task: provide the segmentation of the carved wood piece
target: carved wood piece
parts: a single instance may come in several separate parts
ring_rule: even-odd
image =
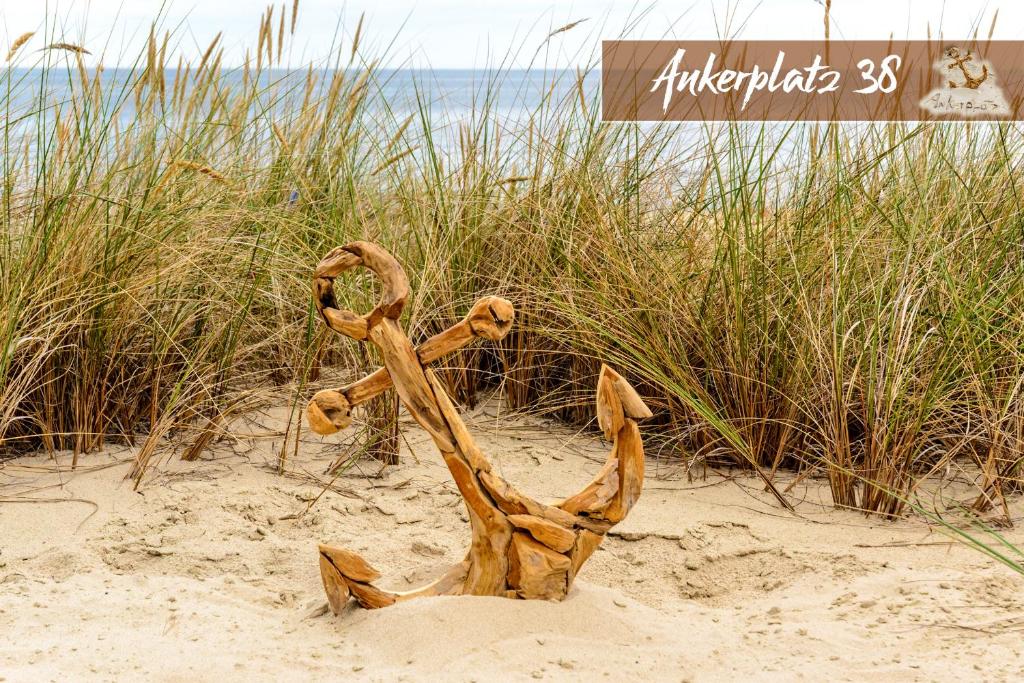
[[[457,410],[446,393],[443,386],[433,373],[428,369],[426,375],[435,395],[438,407],[458,446],[472,470],[477,473],[491,471],[491,465],[475,443],[460,417]]]
[[[319,558],[321,575],[330,608],[335,615],[343,609],[350,597],[351,593],[344,576],[330,561],[322,552]]]
[[[574,546],[576,539],[576,534],[566,528],[542,518],[529,515],[509,515],[508,520],[515,527],[529,532],[534,539],[551,549],[560,553],[566,553]]]
[[[570,582],[578,574],[579,570],[583,564],[593,553],[599,546],[603,539],[603,535],[582,529],[577,535],[570,557],[572,563],[570,575],[571,575]]]
[[[509,568],[508,583],[519,596],[526,599],[563,599],[568,589],[571,559],[541,544],[525,533],[515,532],[509,550]]]
[[[560,503],[558,507],[572,514],[577,515],[584,513],[588,516],[600,516],[609,505],[619,490],[619,459],[611,458],[605,464],[591,483],[580,492]]]
[[[370,582],[380,578],[381,574],[358,555],[345,549],[320,544],[319,548],[320,554],[324,557],[344,575],[352,580],[362,582]]]
[[[644,452],[638,426],[634,421],[627,419],[624,426],[616,438],[615,451],[619,458],[617,490],[610,503],[604,511],[603,518],[613,523],[618,523],[626,516],[639,497],[642,489],[644,472]]]
[[[409,283],[404,271],[394,257],[376,244],[359,241],[334,249],[321,262],[314,273],[313,284],[314,302],[318,311],[331,329],[361,341],[365,339],[369,329],[375,326],[382,319],[398,319],[409,294]],[[382,294],[378,305],[368,314],[361,316],[339,307],[333,289],[333,279],[339,275],[361,264],[375,273],[382,281]]]
[[[331,390],[323,390],[313,396],[307,407],[307,418],[310,426],[317,434],[330,434],[345,428],[351,424],[351,407],[344,394]]]
[[[541,503],[530,498],[521,493],[510,484],[502,478],[491,473],[480,473],[480,479],[499,508],[506,514],[530,514],[571,529],[577,526],[579,521],[576,516],[562,509]]]
[[[329,328],[358,340],[372,342],[380,352],[385,367],[342,389],[319,391],[306,406],[309,424],[317,433],[330,434],[350,424],[352,407],[394,386],[409,413],[428,432],[442,456],[469,511],[472,540],[466,556],[434,582],[413,591],[391,593],[372,584],[381,575],[354,552],[324,544],[319,547],[321,573],[331,609],[337,614],[351,597],[366,609],[384,607],[405,600],[436,595],[485,595],[535,599],[563,599],[586,559],[595,551],[609,528],[622,519],[639,497],[643,481],[643,449],[636,421],[652,415],[640,397],[618,373],[603,365],[597,387],[597,421],[614,448],[594,480],[579,493],[551,506],[527,497],[497,474],[476,444],[441,383],[426,365],[480,338],[497,341],[507,335],[515,315],[511,303],[497,297],[480,298],[463,321],[431,338],[416,350],[397,322],[408,293],[408,281],[398,262],[376,244],[356,242],[331,251],[314,272],[313,292],[318,310]],[[361,264],[376,273],[384,283],[381,301],[371,313],[361,316],[338,307],[333,289],[333,278]]]
[[[369,337],[379,349],[388,373],[403,404],[412,416],[432,437],[442,452],[452,452],[455,448],[454,439],[443,418],[440,409],[410,340],[403,333],[397,321],[385,317],[371,329]]]

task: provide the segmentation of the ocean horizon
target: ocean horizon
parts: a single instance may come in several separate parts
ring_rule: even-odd
[[[485,111],[494,116],[514,119],[537,110],[546,98],[556,102],[566,97],[578,98],[577,72],[566,69],[538,69],[450,68],[444,69],[393,68],[374,70],[369,81],[369,106],[385,106],[396,114],[408,114],[425,110],[434,115],[462,117]],[[8,116],[35,110],[42,95],[49,106],[71,102],[73,91],[81,85],[81,76],[72,63],[45,68],[14,67],[0,70],[0,99]],[[362,69],[307,69],[263,69],[258,76],[260,86],[270,100],[264,102],[274,113],[281,114],[303,96],[309,73],[316,78],[316,92],[323,97],[337,71],[346,71],[354,81]],[[132,84],[145,72],[143,68],[118,67],[101,70],[101,86],[108,104],[120,104],[119,120],[126,124],[135,118],[134,98],[131,94]],[[247,76],[244,67],[221,68],[222,82],[231,86],[242,86]],[[600,71],[592,70],[584,78],[584,94],[589,100],[599,93]],[[164,79],[169,91],[178,73],[176,68],[164,69]],[[84,70],[90,81],[96,76],[97,68],[89,67]],[[185,83],[186,92],[195,83]]]

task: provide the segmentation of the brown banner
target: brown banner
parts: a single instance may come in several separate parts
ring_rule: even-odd
[[[606,121],[913,121],[936,120],[1021,120],[1024,110],[1024,41],[962,41],[768,41],[604,41],[602,45],[602,118]]]

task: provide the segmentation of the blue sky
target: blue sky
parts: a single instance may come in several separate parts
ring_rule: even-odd
[[[523,0],[347,0],[300,0],[299,21],[288,61],[295,67],[327,56],[340,24],[343,45],[348,46],[360,13],[366,12],[365,44],[373,53],[388,47],[388,65],[445,68],[475,67],[514,53],[516,66],[527,66],[551,29],[588,17],[587,22],[551,40],[542,56],[551,65],[585,64],[601,38],[617,38],[625,27],[635,22],[630,38],[714,38],[727,27],[744,38],[790,39],[821,38],[823,7],[818,0],[688,0],[639,2]],[[225,32],[226,64],[241,63],[245,47],[254,45],[260,18],[268,3],[262,0],[81,0],[0,0],[3,50],[11,39],[25,32],[42,28],[48,5],[52,16],[59,17],[60,34],[99,53],[106,46],[105,65],[126,61],[121,55],[135,55],[143,43],[151,21],[163,10],[163,26],[176,30],[175,53],[170,61],[176,64],[178,53],[194,60],[220,29]],[[947,37],[963,37],[979,20],[986,34],[994,12],[999,10],[996,38],[1024,38],[1024,3],[1019,0],[947,0],[833,0],[833,38],[925,38],[929,23],[936,34],[940,26]]]

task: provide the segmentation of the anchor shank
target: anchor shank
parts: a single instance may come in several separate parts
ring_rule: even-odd
[[[435,397],[411,342],[404,333],[396,320],[384,318],[371,328],[369,338],[379,349],[387,372],[402,402],[413,417],[431,436],[442,452],[450,453],[455,451],[455,440],[438,409]]]

